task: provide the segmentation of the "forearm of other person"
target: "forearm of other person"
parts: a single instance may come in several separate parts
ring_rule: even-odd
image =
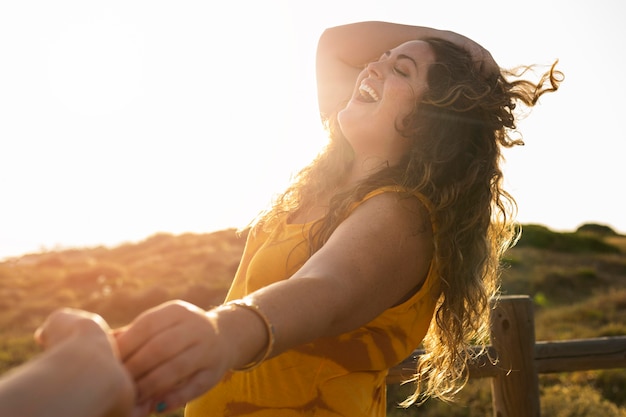
[[[0,417],[29,417],[50,416],[79,417],[130,416],[134,401],[134,389],[131,379],[119,361],[112,347],[108,336],[98,323],[89,319],[79,319],[72,323],[72,330],[65,334],[38,357],[4,375],[0,381]]]

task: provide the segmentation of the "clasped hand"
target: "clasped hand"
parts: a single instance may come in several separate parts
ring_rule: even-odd
[[[162,411],[174,409],[184,405],[188,401],[200,395],[216,384],[230,368],[230,351],[218,336],[215,321],[216,316],[184,301],[171,301],[146,311],[139,316],[129,325],[114,332],[123,362],[135,382],[137,391],[137,402],[142,409]]]
[[[183,406],[186,402],[200,395],[218,382],[230,367],[230,354],[217,337],[215,315],[183,301],[171,301],[144,312],[129,325],[112,331],[106,322],[98,315],[80,310],[64,309],[54,312],[36,332],[36,340],[48,351],[75,335],[81,342],[81,351],[92,351],[95,344],[105,347],[106,354],[98,360],[102,363],[100,379],[115,378],[119,394],[115,404],[104,415],[109,416],[120,415],[138,417],[146,416],[155,411],[162,412]]]

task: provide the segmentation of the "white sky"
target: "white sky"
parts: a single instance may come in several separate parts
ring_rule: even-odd
[[[626,66],[624,10],[619,0],[506,2],[502,1],[332,0],[299,1],[257,0],[224,2],[190,1],[0,0],[0,258],[49,249],[117,244],[138,241],[157,233],[207,232],[245,225],[287,182],[291,174],[310,160],[325,141],[318,123],[313,69],[316,40],[325,27],[362,20],[384,20],[450,29],[472,37],[490,50],[501,66],[551,62],[558,58],[566,79],[559,93],[547,95],[520,126],[527,146],[507,151],[507,184],[520,205],[520,222],[543,224],[555,230],[571,231],[585,222],[603,223],[626,233],[623,144],[625,140],[622,111],[626,88],[621,76]]]

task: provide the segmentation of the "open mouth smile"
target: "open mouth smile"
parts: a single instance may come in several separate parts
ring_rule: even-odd
[[[370,86],[363,81],[360,85],[359,88],[360,98],[362,101],[371,103],[380,101],[379,100],[379,96],[377,92]]]

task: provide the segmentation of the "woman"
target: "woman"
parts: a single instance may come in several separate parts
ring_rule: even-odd
[[[506,136],[516,126],[513,111],[517,103],[532,106],[543,93],[557,90],[560,74],[552,69],[536,84],[500,71],[488,52],[472,41],[453,32],[381,22],[364,22],[327,29],[318,44],[317,69],[319,107],[331,137],[327,147],[252,227],[243,257],[225,304],[207,312],[183,302],[170,302],[144,313],[117,336],[125,364],[136,380],[140,401],[151,402],[159,411],[174,408],[195,397],[185,408],[188,416],[382,416],[386,413],[385,382],[387,370],[408,356],[422,341],[427,351],[416,372],[417,390],[407,405],[426,395],[451,398],[465,382],[469,342],[485,341],[489,301],[496,293],[500,254],[511,245],[514,201],[501,187],[500,148],[522,143]]]

